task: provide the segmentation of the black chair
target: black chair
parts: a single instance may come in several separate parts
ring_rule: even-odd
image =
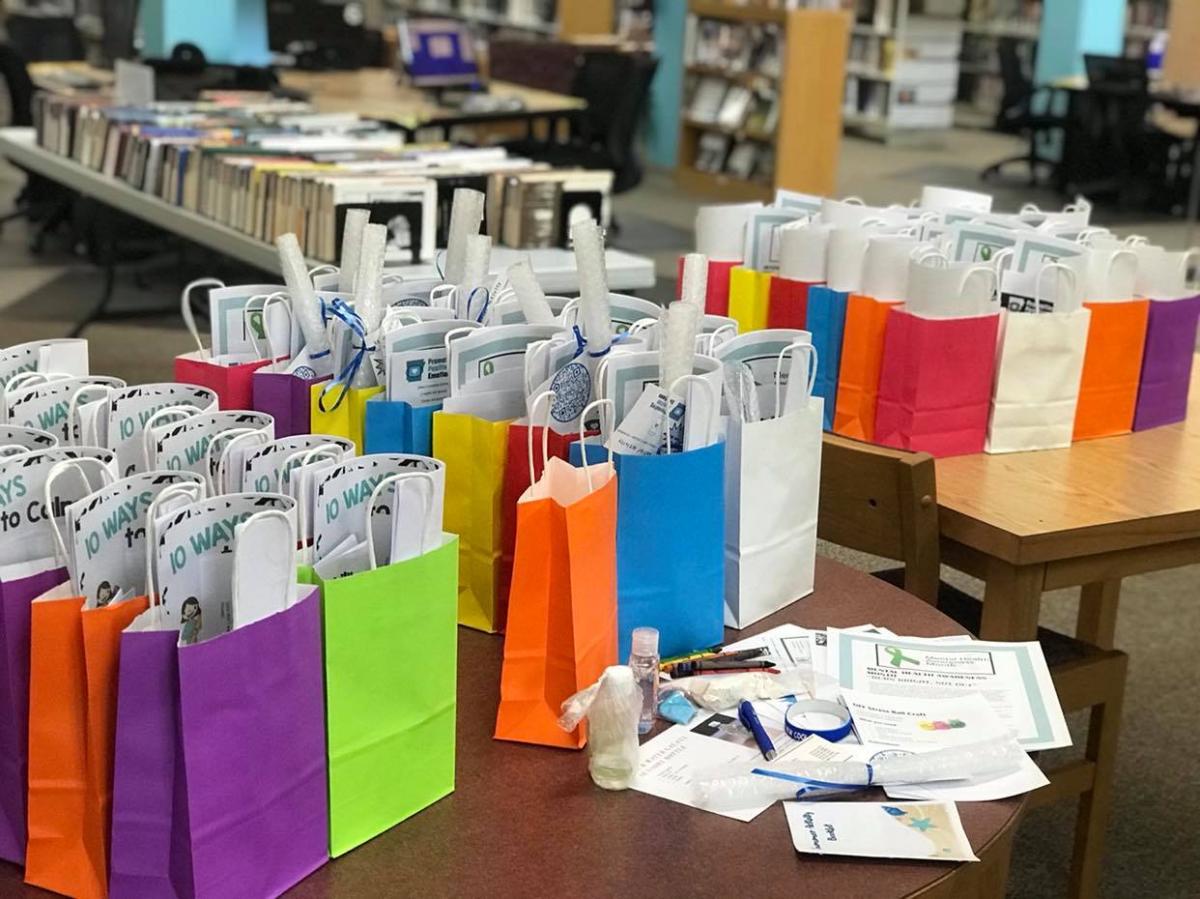
[[[590,51],[584,53],[573,83],[572,93],[588,101],[587,109],[576,116],[569,139],[565,143],[553,142],[553,135],[545,142],[529,139],[506,144],[511,152],[559,167],[575,167],[612,170],[614,174],[614,193],[622,193],[635,187],[642,181],[643,169],[635,144],[636,135],[648,98],[650,85],[658,64],[657,58],[649,54],[611,51]]]
[[[23,218],[41,226],[32,234],[31,247],[34,252],[40,252],[49,233],[68,220],[72,208],[73,193],[55,182],[23,169],[27,179],[16,199],[15,210],[0,216],[0,227],[9,222]],[[29,127],[33,125],[32,102],[34,88],[24,57],[9,44],[0,44],[0,90],[7,92],[9,116],[7,121],[0,124],[16,127]]]
[[[79,60],[84,58],[84,48],[81,36],[71,17],[34,16],[11,14],[4,21],[8,41],[29,62],[46,62]]]
[[[1049,111],[1053,99],[1051,91],[1035,87],[1032,77],[1021,54],[1019,43],[1015,38],[1002,38],[998,43],[999,66],[1004,91],[995,126],[996,130],[1023,135],[1028,141],[1028,148],[1026,152],[998,161],[982,171],[981,178],[985,180],[1001,173],[1004,167],[1018,163],[1028,166],[1031,186],[1038,184],[1038,166],[1053,167],[1057,161],[1041,156],[1038,151],[1039,138],[1055,129],[1063,127],[1063,120]]]

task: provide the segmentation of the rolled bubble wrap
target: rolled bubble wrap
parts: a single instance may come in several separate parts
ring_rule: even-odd
[[[527,259],[520,259],[508,268],[506,274],[518,301],[526,322],[531,324],[554,323],[555,316],[539,284]]]
[[[443,275],[444,283],[453,284],[462,283],[466,258],[468,237],[478,235],[484,216],[485,195],[481,192],[467,188],[456,188],[453,195]]]
[[[330,346],[322,318],[320,304],[307,271],[307,266],[295,233],[281,234],[276,240],[276,246],[280,256],[280,265],[292,304],[293,313],[300,325],[309,353],[314,356],[327,352]]]
[[[585,219],[572,226],[571,235],[580,285],[580,315],[589,353],[603,353],[612,345],[613,333],[605,264],[603,232],[595,219]]]
[[[678,380],[693,373],[696,337],[699,332],[702,312],[697,306],[684,302],[675,302],[670,305],[666,312],[660,357],[660,387],[669,393]]]
[[[360,259],[363,230],[369,222],[370,212],[366,209],[349,209],[344,224],[338,282],[338,290],[342,293],[353,293],[355,286],[355,281]]]

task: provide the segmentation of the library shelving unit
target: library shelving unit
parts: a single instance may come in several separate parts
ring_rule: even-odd
[[[844,100],[845,121],[847,129],[883,140],[923,135],[952,128],[957,93],[962,32],[961,9],[955,0],[934,2],[918,0],[878,0],[858,3],[849,52]]]
[[[676,182],[683,189],[731,201],[770,200],[778,188],[821,194],[834,193],[842,125],[842,95],[851,18],[838,10],[786,9],[763,5],[737,5],[711,0],[689,0],[683,55],[684,85]]]
[[[565,38],[612,34],[616,23],[617,7],[615,0],[503,0],[388,0],[391,7],[403,12],[459,18],[487,29],[506,29]]]
[[[964,11],[963,37],[958,96],[959,101],[968,115],[981,116],[990,124],[999,113],[1004,92],[999,63],[998,50],[1000,39],[1015,40],[1026,71],[1033,72],[1041,24],[1041,3],[1036,0],[969,0]]]
[[[1130,0],[1126,9],[1126,20],[1124,52],[1127,57],[1136,58],[1144,58],[1151,43],[1158,33],[1168,29],[1169,0]]]

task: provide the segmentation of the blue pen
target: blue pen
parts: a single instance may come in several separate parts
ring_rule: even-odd
[[[766,760],[771,761],[776,757],[776,751],[770,738],[763,727],[751,702],[744,700],[739,703],[738,710],[738,719],[752,734],[758,747]]]

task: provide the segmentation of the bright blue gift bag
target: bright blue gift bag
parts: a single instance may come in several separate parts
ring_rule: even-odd
[[[441,404],[413,407],[410,403],[387,401],[382,393],[368,399],[365,405],[365,453],[406,453],[432,456],[432,428],[433,414],[442,408]]]
[[[659,629],[659,653],[664,658],[724,642],[724,443],[717,443],[705,448],[661,456],[614,455],[618,487],[617,536],[618,658],[624,660],[629,657],[632,630],[643,625]],[[587,443],[588,461],[604,461],[608,452],[597,443]],[[570,446],[570,462],[581,465],[581,443]]]
[[[818,362],[816,377],[812,394],[824,398],[824,430],[832,430],[837,397],[839,368],[849,293],[833,290],[824,286],[814,286],[809,289],[806,325],[811,335]]]

